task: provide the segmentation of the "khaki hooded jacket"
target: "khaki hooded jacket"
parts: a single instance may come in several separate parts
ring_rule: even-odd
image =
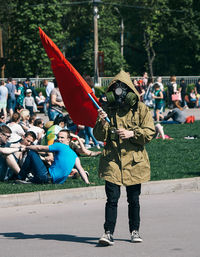
[[[151,113],[146,105],[139,101],[139,95],[131,80],[129,75],[122,70],[111,82],[108,88],[108,92],[111,86],[117,81],[120,81],[126,84],[138,97],[138,102],[132,107],[128,106],[118,107],[110,107],[104,108],[111,122],[106,122],[103,126],[101,121],[98,118],[93,132],[97,140],[106,142],[99,164],[99,176],[108,181],[115,184],[128,186],[142,183],[148,181],[150,178],[150,165],[148,155],[145,149],[145,144],[150,141],[155,133],[155,128]],[[128,130],[132,130],[135,135],[131,138],[123,140],[119,138],[114,130],[122,128]]]

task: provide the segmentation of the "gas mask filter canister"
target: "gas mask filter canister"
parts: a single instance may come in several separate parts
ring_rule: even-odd
[[[116,104],[120,105],[127,104],[131,106],[132,106],[136,103],[137,99],[137,98],[136,94],[133,93],[129,87],[125,84],[121,82],[116,82],[116,83],[112,85],[112,90],[106,93],[107,101],[111,104]]]

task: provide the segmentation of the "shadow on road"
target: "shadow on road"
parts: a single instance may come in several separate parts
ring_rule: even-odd
[[[72,242],[76,242],[83,243],[92,244],[96,245],[99,238],[91,237],[81,237],[73,235],[63,234],[26,234],[19,232],[11,232],[7,233],[0,233],[0,236],[6,237],[7,238],[21,240],[29,239],[33,239],[52,240],[61,241]]]

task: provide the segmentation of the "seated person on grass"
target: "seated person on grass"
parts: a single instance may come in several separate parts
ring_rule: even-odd
[[[6,122],[5,117],[2,111],[0,113],[0,126],[5,125],[6,125]]]
[[[156,134],[155,132],[154,138],[159,139],[164,139],[162,140],[169,139],[174,139],[172,138],[168,135],[164,134],[164,130],[162,125],[159,123],[158,122],[155,126]]]
[[[65,116],[57,116],[54,121],[48,129],[45,136],[42,141],[42,145],[50,145],[54,143],[54,139],[55,141],[59,132],[59,131],[65,128],[66,124],[67,117]],[[70,133],[70,137],[71,135],[69,146],[78,154],[83,154],[89,156],[96,156],[101,154],[101,151],[93,151],[86,149],[83,143],[81,138],[77,135],[76,135],[71,132]],[[71,140],[72,138],[76,140],[77,143],[76,144],[74,140]],[[51,123],[49,122],[48,122],[46,123]],[[46,127],[46,124],[45,125]]]
[[[12,168],[13,170],[13,164],[15,164],[16,163],[13,153],[20,151],[19,147],[10,147],[10,143],[8,143],[9,138],[10,138],[12,133],[11,129],[7,126],[6,125],[2,125],[1,127],[0,125],[0,181],[4,181],[4,180],[6,176],[8,167]],[[19,169],[15,170],[16,174],[19,172]]]
[[[186,122],[186,117],[184,113],[185,112],[179,109],[180,108],[176,108],[172,110],[168,112],[168,113],[165,117],[164,115],[164,120],[160,123],[163,124],[182,124]],[[171,120],[168,119],[173,119]]]
[[[49,182],[61,184],[65,182],[67,178],[70,174],[74,166],[75,166],[85,183],[89,185],[89,181],[86,173],[81,165],[80,160],[74,151],[69,147],[70,137],[69,131],[62,129],[58,134],[57,141],[53,144],[48,146],[38,145],[34,145],[26,146],[25,149],[31,151],[28,151],[27,156],[22,166],[18,176],[19,179],[22,180],[21,182],[25,181],[26,177],[27,177],[28,173],[32,172],[33,176],[32,182],[37,183],[49,183]],[[54,160],[52,164],[47,168],[41,159],[37,152],[50,152],[54,153]]]
[[[9,174],[8,179],[11,180],[16,179],[19,172],[27,156],[27,151],[19,151],[20,152],[16,152],[13,154],[15,159],[15,163],[13,160],[13,164],[12,169],[9,169]],[[13,144],[12,143],[11,147],[19,147],[20,149],[25,149],[25,147],[33,144],[36,139],[36,134],[32,131],[27,131],[23,137],[22,135],[22,138],[19,143]],[[15,172],[14,173],[14,174],[11,173]]]

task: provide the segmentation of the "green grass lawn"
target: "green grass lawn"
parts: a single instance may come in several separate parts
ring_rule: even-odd
[[[191,140],[184,139],[185,136],[191,136],[196,135],[200,136],[200,121],[197,121],[193,124],[169,125],[164,125],[164,132],[175,139],[171,140],[153,139],[146,147],[148,152],[151,164],[151,180],[160,180],[167,179],[186,178],[200,176],[200,164],[199,160],[200,146],[200,138]],[[88,186],[80,179],[68,179],[64,184],[60,185],[49,184],[47,185],[35,185],[31,184],[27,185],[20,185],[16,184],[12,181],[8,182],[0,182],[0,194],[7,194],[28,192],[48,190],[64,189],[68,188],[81,187]],[[89,186],[103,185],[104,181],[98,178],[98,167],[99,157],[81,157],[81,162],[85,170],[87,170],[90,174],[90,182],[93,184]]]

